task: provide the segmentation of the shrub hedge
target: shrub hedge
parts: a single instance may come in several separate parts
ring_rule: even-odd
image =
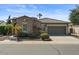
[[[8,33],[8,35],[12,33],[12,25],[11,24],[8,24],[4,25],[0,25],[0,34],[5,35],[7,35]]]
[[[45,31],[41,31],[41,32],[40,36],[42,40],[47,41],[51,41],[51,39],[49,37],[48,33]]]

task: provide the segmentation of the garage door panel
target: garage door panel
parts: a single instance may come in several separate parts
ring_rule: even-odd
[[[66,33],[66,27],[64,26],[48,26],[48,34],[51,35],[65,35]]]

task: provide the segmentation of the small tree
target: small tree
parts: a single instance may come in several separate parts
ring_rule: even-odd
[[[72,10],[71,11],[69,18],[70,21],[75,25],[79,25],[79,6],[76,6],[76,8]]]
[[[11,24],[11,19],[10,21],[11,16],[9,16],[7,20],[7,24]]]
[[[21,29],[21,26],[18,24],[14,24],[13,27],[12,31],[15,36],[16,34],[16,36],[20,33]]]

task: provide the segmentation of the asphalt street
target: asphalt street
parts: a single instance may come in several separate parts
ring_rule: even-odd
[[[65,45],[59,44],[52,44],[54,45],[50,44],[0,44],[0,55],[78,55],[79,53],[79,44],[73,44],[75,45],[71,44],[63,44]]]

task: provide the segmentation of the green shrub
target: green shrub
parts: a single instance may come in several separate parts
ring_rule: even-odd
[[[6,35],[4,34],[6,34],[5,27],[6,26],[0,26],[0,34]]]
[[[49,40],[49,36],[47,32],[42,32],[40,35],[43,41],[44,40]]]
[[[12,30],[12,25],[11,24],[8,24],[4,25],[0,25],[0,34],[4,35],[11,34]]]
[[[5,26],[5,30],[8,35],[12,33],[12,28],[13,28],[12,24],[8,24]]]

